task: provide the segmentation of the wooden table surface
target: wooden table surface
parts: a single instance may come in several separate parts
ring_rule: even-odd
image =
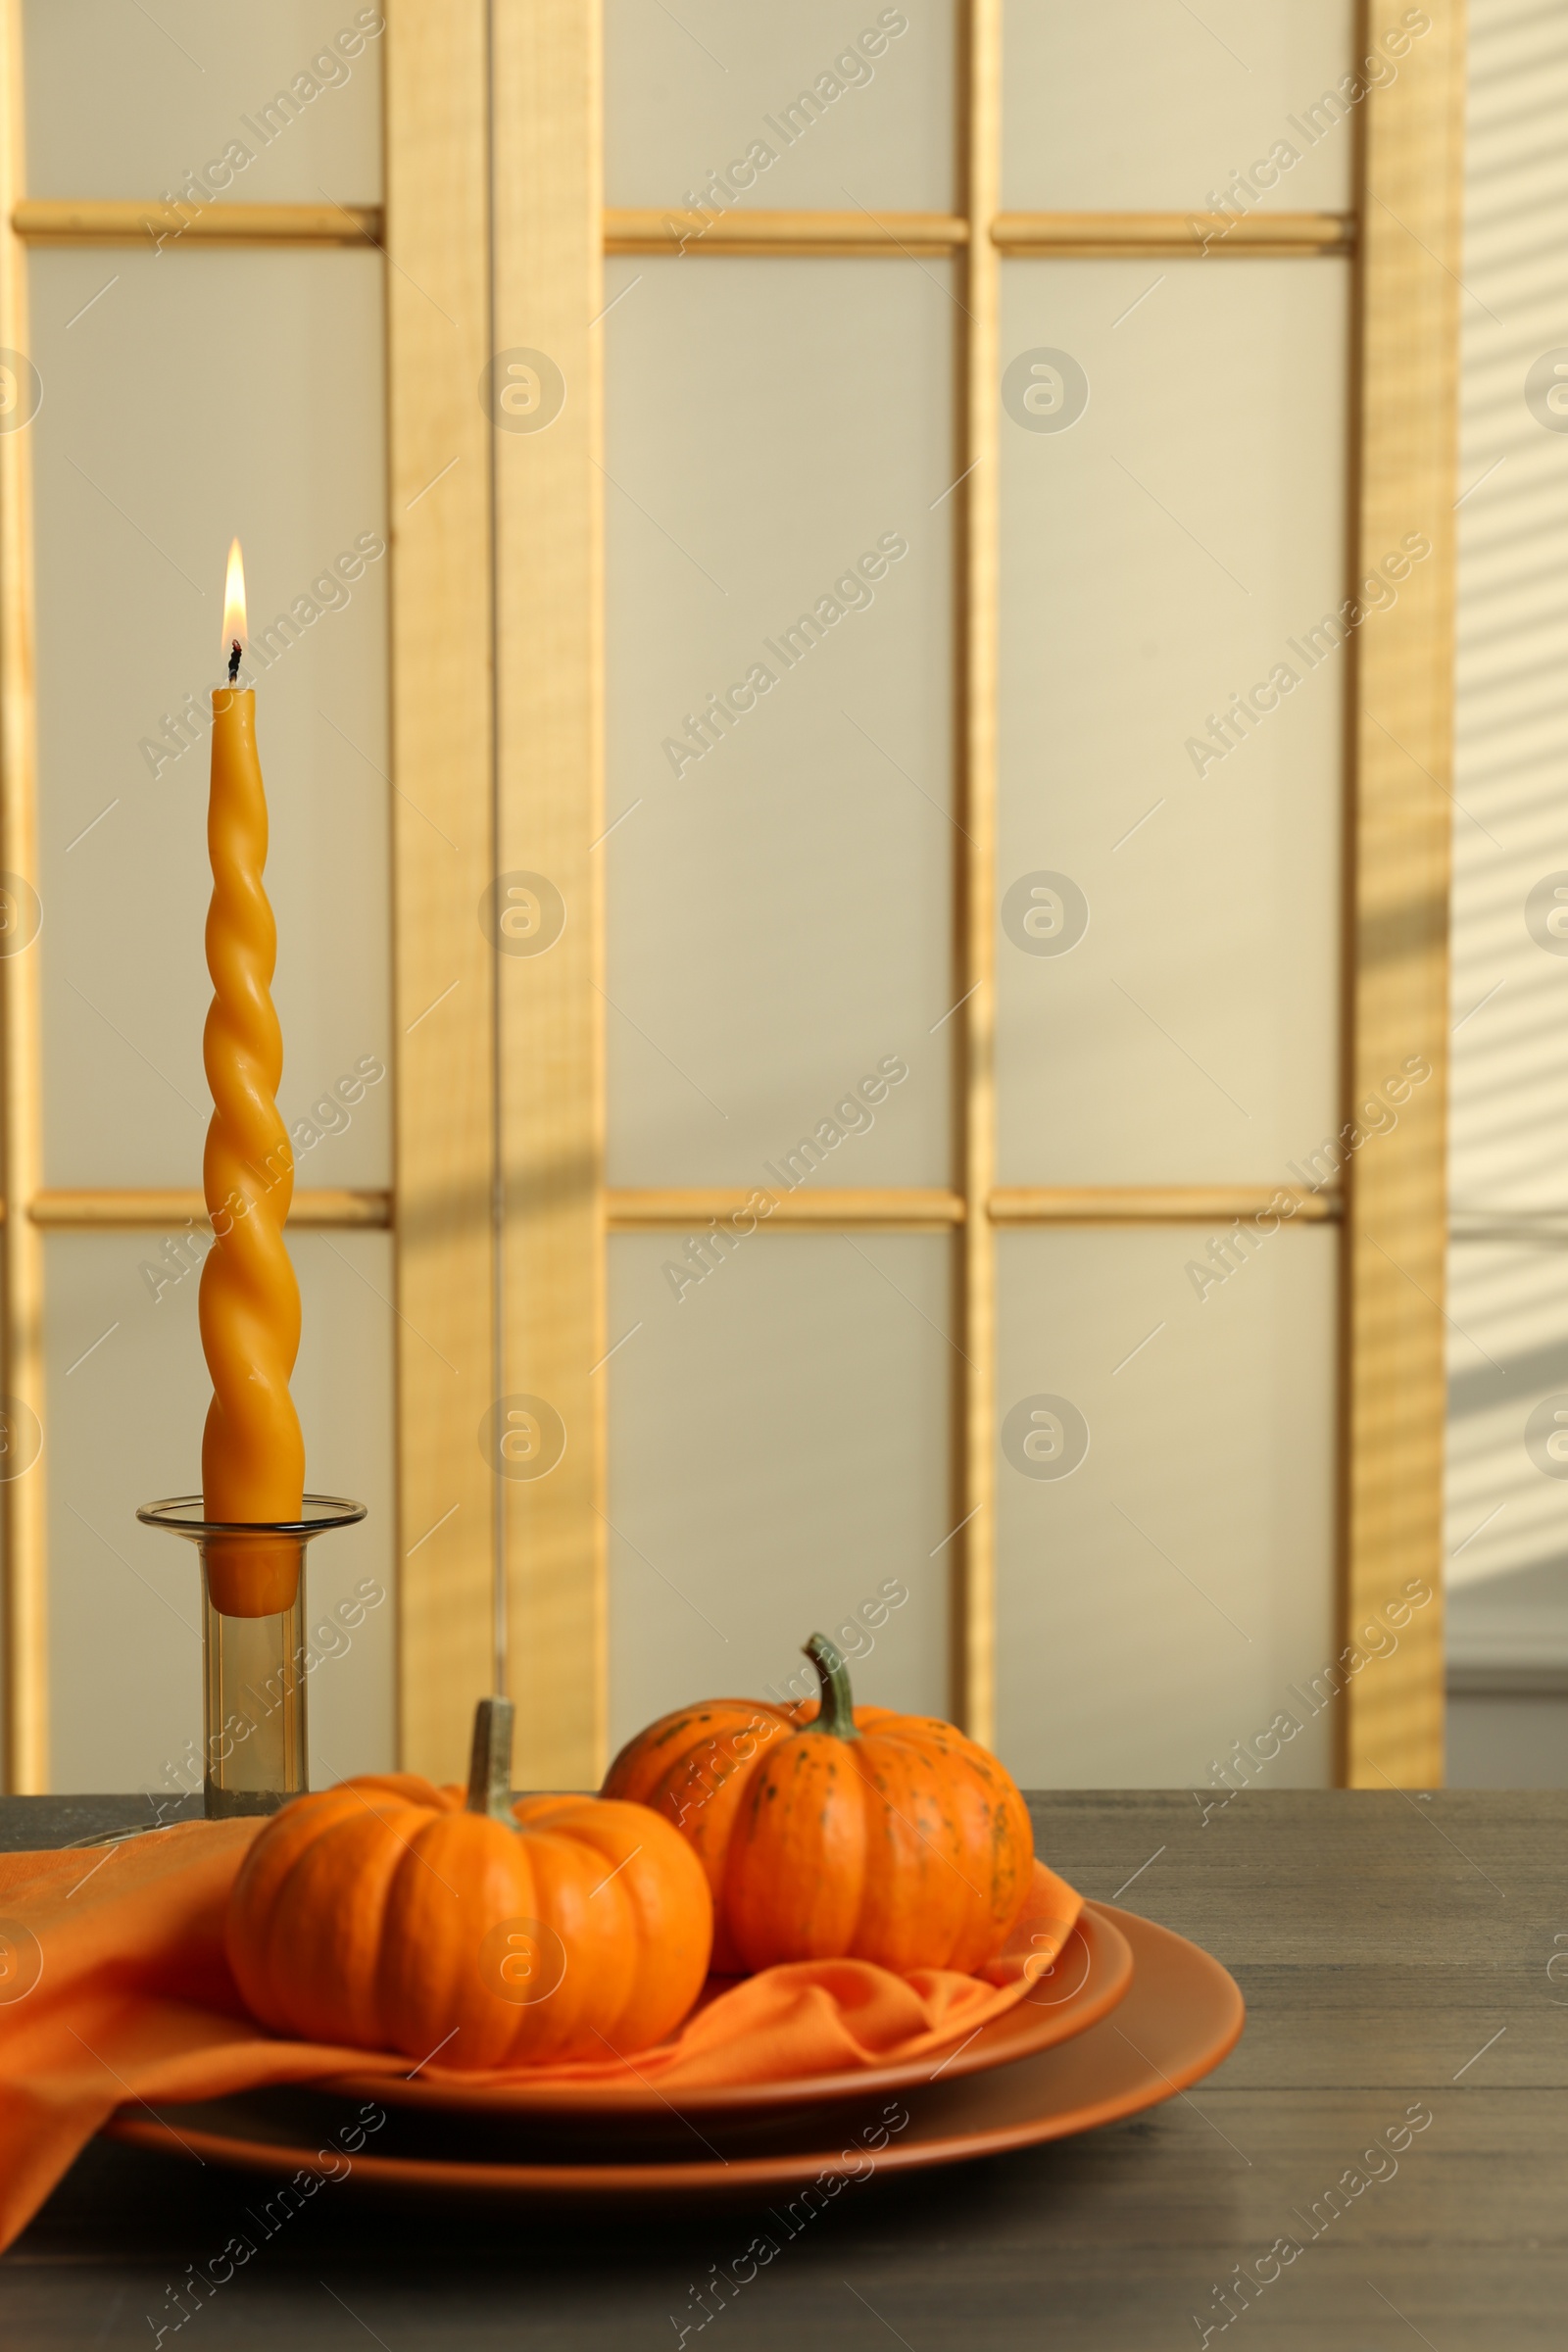
[[[925,2176],[856,2182],[702,2331],[717,2352],[1014,2352],[1023,2346],[1116,2352],[1200,2344],[1329,2352],[1559,2352],[1568,2326],[1568,1792],[1244,1792],[1204,1821],[1190,1791],[1124,1792],[1034,1797],[1038,1850],[1089,1895],[1134,1908],[1207,1946],[1243,1984],[1250,2017],[1240,2047],[1213,2077],[1143,2117],[1081,2138]],[[747,2215],[730,2206],[669,2221],[572,2223],[491,2207],[470,2215],[380,2207],[351,2180],[317,2198],[168,2343],[318,2352],[517,2346],[548,2352],[676,2347],[699,2284],[745,2249]],[[95,2142],[0,2266],[0,2342],[24,2348],[150,2346],[172,2310],[165,2291],[240,2230],[256,2181]],[[62,1844],[135,1819],[140,1799],[0,1800],[0,1846]],[[1213,2289],[1285,2236],[1303,2242],[1301,2254],[1224,2330]],[[1363,2154],[1419,2102],[1433,2121],[1398,2156]],[[1303,2219],[1348,2172],[1364,2184],[1314,2237]]]

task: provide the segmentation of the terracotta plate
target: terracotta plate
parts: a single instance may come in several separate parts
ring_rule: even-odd
[[[666,2120],[672,2145],[636,2156],[636,2129],[593,2149],[564,2145],[560,2119],[397,2111],[387,2116],[370,2150],[352,2158],[352,2177],[366,2187],[467,2197],[477,2194],[565,2205],[687,2198],[696,2193],[746,2200],[807,2182],[939,2166],[988,2156],[1095,2129],[1156,2105],[1214,2069],[1237,2042],[1245,2019],[1241,1992],[1225,1970],[1199,1948],[1152,1922],[1107,1912],[1131,1946],[1135,1965],[1131,1987],[1115,2012],[1056,2047],[959,2079],[953,2068],[890,2098],[883,2087],[832,2112],[707,2119],[700,2129],[672,2107]],[[133,2144],[277,2177],[297,2171],[326,2176],[342,2167],[325,2144],[345,2103],[318,2093],[270,2092],[147,2116],[124,2112],[106,2127],[111,2135]]]
[[[457,2083],[449,2074],[436,2082],[366,2075],[340,2078],[327,2087],[348,2094],[424,2110],[500,2116],[668,2118],[672,2103],[689,2115],[750,2115],[808,2106],[924,2083],[946,2055],[940,2046],[933,2055],[883,2068],[771,2082],[701,2086],[669,2094],[628,2063],[624,2079],[614,2082],[488,2085]],[[1124,1998],[1131,1981],[1134,1961],[1127,1940],[1103,1910],[1088,1904],[1050,1973],[1017,2004],[945,2058],[945,2077],[975,2073],[1044,2050],[1095,2025]]]

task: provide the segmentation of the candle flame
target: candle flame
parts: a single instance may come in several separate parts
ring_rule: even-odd
[[[248,639],[245,588],[241,546],[237,537],[232,540],[228,556],[225,580],[221,646],[226,657],[234,640],[244,645]]]

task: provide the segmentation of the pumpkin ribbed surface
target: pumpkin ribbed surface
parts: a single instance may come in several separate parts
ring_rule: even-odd
[[[972,1973],[1000,1949],[1025,1902],[1033,1858],[1032,1826],[1021,1794],[997,1759],[945,1721],[852,1705],[847,1672],[832,1645],[817,1636],[808,1649],[824,1678],[825,1705],[789,1708],[739,1700],[710,1701],[667,1715],[631,1741],[612,1766],[603,1793],[648,1804],[679,1830],[703,1864],[715,1907],[714,1968],[755,1970],[781,1961],[850,1956],[903,1971],[929,1965]]]
[[[356,1779],[287,1805],[254,1841],[232,1890],[225,1934],[229,1964],[245,2002],[264,2024],[301,2038],[397,2050],[466,2070],[640,2051],[663,2039],[690,2010],[709,1969],[712,1910],[702,1869],[675,1830],[641,1807],[581,1796],[524,1798],[504,1818],[465,1807],[464,1793],[404,1775]]]
[[[611,1767],[601,1794],[649,1806],[676,1827],[703,1866],[714,1906],[713,1969],[720,1974],[740,1973],[746,1965],[728,1935],[721,1907],[725,1864],[735,1818],[753,1766],[763,1747],[816,1715],[814,1700],[793,1708],[743,1699],[715,1699],[681,1708],[649,1726],[623,1748]]]

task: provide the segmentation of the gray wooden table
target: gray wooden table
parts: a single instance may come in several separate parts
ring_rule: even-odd
[[[729,2352],[1013,2351],[1024,2346],[1117,2352],[1200,2344],[1323,2352],[1560,2352],[1568,2318],[1568,1792],[1243,1793],[1205,1821],[1188,1791],[1052,1794],[1032,1800],[1041,1854],[1090,1895],[1138,1909],[1204,1944],[1237,1975],[1250,2013],[1240,2048],[1206,2082],[1139,2119],[1073,2141],[923,2177],[856,2183],[691,2342]],[[286,2345],[294,2352],[504,2345],[614,2352],[676,2344],[697,2285],[746,2246],[745,2216],[730,2210],[637,2224],[384,2209],[347,2183],[317,2199],[168,2344]],[[0,2268],[0,2340],[24,2348],[147,2346],[174,2313],[165,2290],[225,2243],[261,2184],[101,2142],[89,2149]],[[61,1844],[135,1818],[139,1799],[0,1800],[0,1845]],[[1213,2290],[1283,2237],[1304,2248],[1227,2328]],[[1432,2121],[1398,2155],[1365,2156],[1418,2103]]]

